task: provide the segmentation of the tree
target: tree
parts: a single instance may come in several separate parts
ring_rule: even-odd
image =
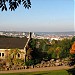
[[[58,59],[59,57],[59,56],[61,48],[60,47],[56,47],[56,52],[55,50],[57,57]]]
[[[32,58],[33,61],[34,59],[34,64],[37,64],[38,63],[42,60],[43,56],[41,51],[40,50],[35,48],[32,52],[31,54]]]
[[[73,43],[75,40],[75,36],[73,36],[72,41]]]
[[[72,49],[71,47],[70,52],[72,54],[75,54],[75,41],[72,45]]]
[[[61,47],[60,56],[60,58],[64,58],[69,57],[70,53],[69,51],[71,47],[71,40],[69,39],[64,39],[59,43],[59,47]]]
[[[6,61],[9,63],[9,67],[11,65],[12,66],[13,65],[17,66],[15,65],[19,65],[23,64],[23,62],[21,58],[20,60],[18,56],[20,56],[17,54],[24,54],[24,52],[22,52],[18,49],[11,49],[9,52],[9,54],[7,58],[6,57]]]
[[[69,65],[71,66],[75,65],[75,37],[73,37],[72,42],[74,41],[74,42],[71,47],[70,51],[71,57]]]
[[[32,39],[30,40],[28,46],[29,44],[30,48],[32,48],[33,51],[36,47],[36,39]]]
[[[27,51],[26,57],[26,61],[28,61],[32,59],[32,58],[31,54],[32,50],[30,47]]]
[[[31,8],[31,4],[30,0],[0,0],[0,7],[3,12],[3,10],[7,11],[7,4],[9,4],[9,8],[11,11],[14,10],[22,4],[24,7],[28,9]]]

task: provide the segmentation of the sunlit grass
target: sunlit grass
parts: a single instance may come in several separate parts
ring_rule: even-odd
[[[27,73],[29,72],[25,73],[12,73],[4,74],[0,74],[1,75],[69,75],[67,71],[65,70],[60,70],[56,71],[50,71],[38,72],[31,72]]]

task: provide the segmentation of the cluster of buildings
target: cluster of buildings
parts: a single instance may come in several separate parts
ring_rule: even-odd
[[[37,35],[33,33],[33,38],[36,39],[43,39],[56,40],[62,40],[66,38],[69,39],[73,39],[71,38],[75,35],[69,35],[71,34],[65,35],[66,34],[62,35],[56,35],[52,34],[54,35],[47,34],[41,35]]]
[[[20,37],[21,38],[27,36],[29,34],[26,32],[11,32],[1,31],[0,34],[1,35],[13,37]]]
[[[74,35],[70,34],[64,35],[66,34],[62,35],[50,34],[42,34],[44,35],[40,34],[42,35],[37,34],[37,32],[33,33],[35,32],[32,32],[32,38],[37,39],[45,39],[54,40],[52,39],[57,40],[61,40],[66,38],[71,39]],[[0,35],[8,36],[17,37],[21,37],[19,38],[25,37],[29,38],[28,34],[29,36],[29,33],[27,32],[10,32],[0,31]]]
[[[0,36],[2,35],[5,36],[13,36],[9,38],[8,37],[4,38],[0,37],[0,55],[0,59],[6,59],[7,58],[9,54],[11,49],[20,49],[21,52],[24,52],[24,54],[18,54],[17,57],[24,60],[26,59],[25,55],[26,57],[26,49],[30,40],[31,37],[35,39],[43,39],[56,40],[61,40],[65,38],[71,39],[73,36],[74,35],[63,36],[59,35],[61,36],[53,35],[48,35],[50,34],[46,35],[37,35],[36,33],[24,32],[0,32]],[[15,38],[18,37],[20,38]],[[13,37],[13,38],[12,39],[12,37]]]

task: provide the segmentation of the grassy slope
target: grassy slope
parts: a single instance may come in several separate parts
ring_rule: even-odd
[[[0,74],[1,75],[69,75],[67,71],[65,70],[62,70],[58,71],[52,71],[40,72],[36,72],[32,73],[34,72],[30,73],[17,73],[5,74]]]

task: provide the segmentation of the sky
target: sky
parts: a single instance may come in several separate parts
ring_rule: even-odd
[[[31,8],[29,10],[24,8],[22,5],[18,7],[15,11],[9,11],[11,10],[5,11],[1,11],[1,8],[0,11],[0,31],[17,31],[32,32],[61,32],[74,31],[75,26],[74,25],[74,21],[75,23],[74,19],[75,15],[74,14],[75,10],[74,9],[75,5],[74,7],[75,0],[31,0]]]

